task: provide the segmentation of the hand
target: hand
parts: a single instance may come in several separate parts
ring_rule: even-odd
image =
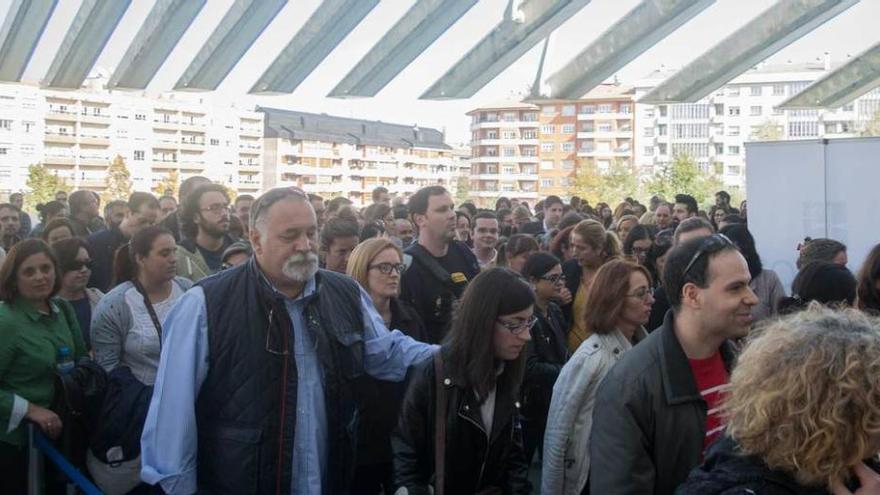
[[[562,306],[571,303],[572,299],[572,295],[570,291],[565,287],[563,287],[557,291],[558,297]]]
[[[854,493],[838,482],[832,486],[832,493],[835,495],[876,495],[880,494],[880,475],[872,469],[861,462],[855,466],[854,471],[858,478],[860,486]]]
[[[62,422],[56,413],[48,409],[29,403],[27,412],[25,417],[39,426],[46,435],[53,439],[57,438],[60,434],[63,428]]]

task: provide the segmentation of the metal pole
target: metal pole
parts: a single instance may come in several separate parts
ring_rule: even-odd
[[[28,433],[28,495],[43,495],[43,481],[42,476],[44,471],[43,466],[43,457],[36,445],[34,439],[36,426],[32,423],[27,423]]]

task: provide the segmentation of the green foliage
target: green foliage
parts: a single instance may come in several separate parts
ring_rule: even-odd
[[[870,120],[863,124],[860,134],[861,136],[866,137],[880,136],[880,109],[874,113],[874,115]]]
[[[783,127],[775,120],[770,119],[766,121],[751,135],[751,139],[755,141],[776,141],[784,139]]]
[[[59,177],[50,171],[42,164],[33,164],[28,167],[28,177],[26,182],[26,186],[29,192],[24,195],[25,209],[31,211],[35,210],[36,205],[54,200],[56,191],[64,191],[69,192],[73,189],[68,185],[64,179]]]
[[[156,195],[161,196],[169,195],[167,191],[170,191],[170,196],[175,197],[179,188],[179,174],[177,170],[171,170],[163,180],[153,186],[152,190]]]
[[[678,155],[660,173],[646,183],[646,192],[650,195],[658,194],[670,200],[677,194],[683,193],[693,195],[700,205],[710,204],[714,202],[714,193],[723,189],[723,183],[716,175],[701,171],[695,160],[687,155]]]
[[[455,199],[455,204],[458,205],[470,199],[470,181],[469,177],[463,176],[457,178]]]
[[[132,190],[131,174],[122,156],[117,155],[107,170],[107,176],[105,180],[106,188],[101,194],[103,204],[113,200],[127,200],[131,194]]]
[[[613,162],[607,171],[601,171],[592,160],[584,161],[579,165],[572,194],[577,195],[594,205],[598,202],[606,202],[610,204],[615,204],[627,197],[640,197],[640,186],[636,168],[625,160],[618,159]]]

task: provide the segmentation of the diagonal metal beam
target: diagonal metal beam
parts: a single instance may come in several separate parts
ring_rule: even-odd
[[[330,97],[373,97],[414,60],[475,4],[477,0],[419,0],[409,10],[360,61],[328,95]]]
[[[853,5],[860,0],[779,0],[778,2],[708,51],[640,99],[639,103],[653,104],[683,102],[696,102],[747,70]]]
[[[550,93],[543,97],[567,99],[578,99],[610,77],[646,50],[673,32],[715,2],[715,0],[645,0],[620,19],[592,43],[546,81]]]
[[[205,4],[206,0],[157,0],[154,6],[108,82],[108,88],[118,88],[145,89],[149,83]]]
[[[510,4],[510,13],[497,26],[423,94],[420,99],[429,99],[469,98],[540,41],[587,4],[591,0],[523,0],[517,9]]]
[[[131,0],[83,0],[81,5],[55,56],[41,85],[54,88],[77,89],[81,86],[131,2]]]
[[[778,108],[792,109],[801,108],[836,108],[849,103],[866,93],[880,86],[880,44],[877,44],[837,69],[818,80],[802,91],[782,103]]]
[[[0,80],[14,82],[19,81],[57,4],[57,0],[14,0],[10,6],[3,24],[0,28]]]
[[[264,73],[251,89],[250,93],[292,93],[302,82],[361,21],[378,4],[379,0],[324,0]]]
[[[174,90],[215,90],[287,2],[287,0],[236,0],[176,84]]]

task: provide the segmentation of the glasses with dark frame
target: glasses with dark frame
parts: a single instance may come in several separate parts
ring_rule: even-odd
[[[500,325],[512,334],[517,335],[523,332],[523,331],[532,329],[538,320],[537,316],[533,315],[529,319],[518,323],[505,322],[499,319],[497,321]]]
[[[94,265],[92,260],[90,259],[85,261],[81,260],[75,260],[65,265],[64,269],[68,272],[71,272],[83,270],[84,268],[92,270]]]
[[[721,250],[726,247],[735,245],[728,237],[723,234],[717,234],[717,233],[703,239],[699,247],[686,266],[683,272],[683,277],[686,277],[690,270],[699,258],[705,254],[710,254]]]
[[[390,275],[395,270],[398,274],[402,274],[405,269],[406,269],[406,265],[402,263],[390,263],[386,262],[384,263],[380,263],[368,266],[368,269],[378,269],[381,274],[386,275]]]
[[[558,274],[546,275],[538,278],[541,280],[547,281],[554,285],[562,283],[565,283],[566,279],[565,275],[561,273]]]

